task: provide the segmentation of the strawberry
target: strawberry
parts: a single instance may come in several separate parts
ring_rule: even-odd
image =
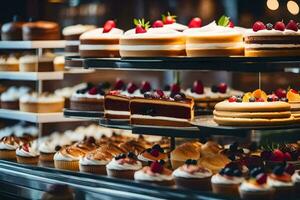
[[[264,102],[266,101],[262,98],[258,98],[257,97],[256,102]]]
[[[196,80],[195,82],[194,80],[193,87],[193,92],[197,93],[198,94],[203,94],[204,92],[204,87],[201,81],[200,80]]]
[[[92,95],[96,95],[97,93],[97,87],[95,87],[91,88],[88,92],[88,94]]]
[[[175,95],[176,94],[180,93],[180,88],[179,84],[175,83],[171,85],[171,89],[169,90],[171,90],[171,94]]]
[[[296,23],[294,20],[290,20],[286,27],[286,29],[296,31],[298,31],[297,21]]]
[[[258,22],[255,22],[252,28],[254,32],[258,32],[257,31],[266,29],[266,27],[264,23],[260,21],[256,21]]]
[[[228,23],[228,27],[233,28],[234,28],[234,24],[233,21],[230,20],[229,25]]]
[[[235,96],[233,96],[228,99],[228,100],[230,103],[235,102],[237,101],[237,97]]]
[[[103,33],[107,33],[111,31],[112,29],[116,27],[116,24],[114,20],[110,20],[106,21],[103,27]]]
[[[108,93],[111,95],[116,95],[120,94],[120,91],[116,90],[113,90]]]
[[[273,152],[273,154],[271,158],[272,161],[284,161],[285,160],[285,156],[283,152],[281,150],[277,149],[276,148]]]
[[[29,152],[29,145],[28,144],[24,144],[22,147],[24,151]]]
[[[155,149],[152,149],[150,154],[155,157],[158,157],[159,155],[159,150]]]
[[[164,25],[164,23],[160,20],[156,20],[152,25],[153,28],[157,28],[165,26]]]
[[[160,89],[159,89],[155,91],[157,92],[155,93],[160,97],[158,98],[163,98],[165,96],[164,92]]]
[[[135,31],[136,34],[146,33],[149,27],[150,27],[150,23],[149,21],[147,22],[146,23],[144,19],[134,19],[134,25],[136,26]]]
[[[292,159],[291,154],[289,152],[285,152],[284,155],[285,162],[286,161],[291,161]]]
[[[281,88],[277,89],[275,92],[276,96],[278,96],[278,98],[286,98],[286,94],[287,94],[286,90],[285,90]]]
[[[114,86],[114,90],[122,90],[123,89],[125,85],[123,81],[121,79],[117,79],[115,85]]]
[[[188,25],[189,28],[196,28],[201,27],[202,23],[202,20],[198,17],[194,17],[196,18],[191,19]]]
[[[291,89],[290,91],[295,94],[298,94],[298,91],[294,89]]]
[[[151,90],[151,86],[149,82],[147,81],[143,81],[141,84],[140,88],[141,92],[142,93],[143,93],[147,92]]]
[[[128,93],[133,94],[138,88],[134,83],[130,82],[127,87],[127,89]]]
[[[219,92],[224,94],[225,93],[226,93],[227,88],[227,84],[225,83],[220,83],[218,86],[218,90]]]
[[[284,31],[285,29],[285,25],[282,21],[278,21],[278,23],[277,21],[274,27],[275,30]]]
[[[265,184],[267,181],[267,174],[261,173],[262,174],[258,174],[256,177],[256,182],[260,185]]]
[[[157,161],[155,161],[151,163],[150,168],[153,173],[161,173],[163,169],[162,165],[159,165],[161,164]]]
[[[162,20],[164,24],[172,24],[176,22],[176,18],[175,20],[176,16],[175,15],[171,15],[169,11],[167,14],[168,15],[162,15]]]

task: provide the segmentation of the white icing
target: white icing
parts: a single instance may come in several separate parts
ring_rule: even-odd
[[[292,186],[291,187],[295,184],[291,181],[292,182],[285,182],[273,179],[273,178],[268,177],[267,182],[268,185],[272,187],[288,186]]]
[[[142,167],[142,163],[140,161],[136,161],[136,163],[135,164],[131,164],[125,163],[121,164],[114,158],[115,159],[111,159],[113,160],[109,162],[106,166],[107,169],[112,170],[140,170]]]
[[[19,60],[14,56],[10,55],[12,56],[10,56],[6,58],[4,57],[0,57],[0,65],[15,65],[19,64]]]
[[[82,165],[105,165],[110,162],[108,161],[110,160],[92,160],[86,157],[82,157],[81,159],[80,157],[79,164]]]
[[[48,103],[63,102],[64,100],[64,98],[62,97],[56,96],[58,95],[46,95],[48,96],[43,95],[39,95],[36,93],[31,93],[33,94],[28,94],[24,96],[23,95],[20,99],[20,102],[25,103],[29,102],[42,103]]]
[[[300,46],[300,44],[245,44],[245,48],[247,49],[252,48],[260,49],[258,48],[299,48]]]
[[[135,29],[128,30],[121,38],[122,39],[134,39],[141,38],[145,39],[158,38],[166,38],[183,37],[183,34],[180,32],[164,27],[160,27],[162,28],[149,28],[146,33],[135,33]],[[134,45],[137,46],[139,45]]]
[[[238,48],[242,48],[244,47],[244,43],[242,42],[228,42],[224,43],[190,43],[186,44],[186,49],[190,50],[205,49],[227,49]]]
[[[65,63],[65,59],[64,56],[58,56],[54,58],[53,63],[56,64],[64,64]]]
[[[146,173],[145,174],[143,170],[138,170],[140,171],[135,172],[134,177],[135,180],[140,181],[166,181],[173,180],[173,179],[172,175],[166,175],[157,173],[153,173],[153,175],[150,175]]]
[[[164,27],[179,31],[183,31],[189,28],[187,26],[174,22],[176,23],[168,24],[164,24]]]
[[[75,35],[81,34],[87,31],[92,30],[96,28],[96,26],[92,25],[86,25],[78,24],[76,25],[68,26],[64,28],[62,32],[64,36]]]
[[[244,180],[244,178],[242,177],[230,177],[230,178],[223,176],[219,174],[214,174],[216,175],[212,176],[211,181],[212,183],[217,184],[241,184]]]
[[[259,191],[269,191],[274,189],[269,185],[267,184],[258,185],[249,183],[250,182],[244,181],[239,188],[242,191],[254,191],[252,192]]]
[[[39,146],[39,151],[45,153],[54,153],[56,152],[55,148],[58,144],[56,142],[47,140],[47,141],[42,142]]]
[[[133,114],[129,117],[133,118],[137,118],[136,119],[140,118],[145,119],[156,119],[160,120],[173,121],[188,122],[189,122],[189,119],[174,118],[172,117],[156,116],[145,115]]]
[[[127,116],[128,115],[129,117],[130,113],[129,111],[121,111],[109,110],[105,110],[105,113],[115,115],[122,115]]]
[[[127,51],[147,50],[153,51],[158,50],[183,50],[185,49],[185,45],[183,44],[164,45],[140,45],[137,44],[133,45],[122,45],[120,46],[120,50]]]
[[[79,46],[80,45],[80,41],[78,40],[66,40],[65,43],[66,46]]]
[[[56,152],[54,156],[54,160],[69,161],[75,161],[80,160],[81,156],[77,157],[73,156],[68,154],[69,155],[64,155],[59,151],[57,152]]]
[[[54,91],[55,95],[67,98],[70,98],[77,90],[85,88],[87,85],[86,83],[83,83],[76,85],[72,87],[67,87],[59,89],[57,89]]]
[[[37,140],[33,141],[35,142],[32,142],[31,146],[28,147],[29,152],[28,150],[28,152],[26,151],[22,148],[21,147],[16,149],[16,154],[17,156],[28,157],[35,157],[39,156],[39,151],[37,149]]]
[[[26,87],[19,87],[19,88],[12,86],[14,87],[11,87],[3,93],[1,95],[1,101],[18,101],[20,97],[26,94],[30,91],[30,88]]]
[[[104,95],[99,94],[93,95],[92,95],[87,92],[83,94],[79,93],[76,93],[76,92],[72,94],[73,97],[82,98],[91,98],[96,99],[94,98],[99,99],[104,99]]]
[[[299,170],[296,170],[292,177],[292,180],[295,184],[296,182],[299,183],[300,181],[300,179]]]
[[[110,29],[112,30],[107,33],[103,33],[103,28],[99,28],[97,29],[91,30],[84,33],[80,36],[80,40],[87,39],[91,39],[95,40],[100,39],[116,39],[120,38],[123,33],[123,30],[116,28]]]
[[[112,45],[100,45],[96,44],[98,45],[94,44],[80,44],[79,49],[80,50],[113,50],[111,51],[115,50],[119,50],[119,46],[118,44],[114,45],[110,44]]]
[[[183,168],[180,167],[178,168],[174,171],[173,170],[173,175],[174,177],[189,178],[206,178],[212,176],[212,172],[208,171],[204,172],[198,172],[192,173],[192,174],[187,172],[181,169]]]
[[[12,144],[3,143],[5,142],[0,142],[0,150],[16,150],[19,146],[15,141],[14,144],[10,145]]]
[[[27,55],[20,57],[19,61],[21,65],[21,63],[27,64],[25,63],[29,63],[32,64],[30,63],[46,62],[51,62],[53,61],[53,57],[49,57],[45,55],[41,56],[41,57],[34,55]]]
[[[287,36],[300,35],[300,31],[295,31],[286,29],[283,31],[276,30],[274,29],[270,30],[264,29],[266,30],[260,30],[256,32],[255,32],[251,29],[247,29],[245,32],[245,37],[252,36]]]
[[[137,90],[136,90],[132,93],[130,93],[126,90],[121,92],[121,96],[122,95],[130,97],[143,97],[143,95],[138,88]]]

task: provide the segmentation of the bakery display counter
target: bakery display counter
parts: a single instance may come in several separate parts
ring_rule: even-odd
[[[37,40],[33,41],[0,41],[0,49],[35,49],[52,48],[65,48],[65,41],[63,40],[44,40],[40,41]]]
[[[0,75],[0,79],[11,80],[26,80],[30,81],[41,80],[63,80],[64,76],[64,72],[1,72]]]
[[[0,190],[0,195],[4,195],[21,199],[43,199],[49,189],[57,188],[57,190],[64,191],[63,195],[70,193],[76,199],[121,199],[158,199],[196,199],[207,200],[238,199],[236,198],[227,198],[207,192],[199,192],[188,190],[154,186],[155,185],[144,184],[132,181],[110,178],[102,176],[76,172],[66,171],[49,168],[32,166],[19,164],[12,162],[0,160],[0,181],[2,186]],[[65,189],[68,184],[69,190]],[[57,192],[56,195],[62,194]]]

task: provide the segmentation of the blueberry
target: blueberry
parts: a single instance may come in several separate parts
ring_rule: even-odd
[[[236,151],[239,153],[244,154],[244,149],[242,148],[240,148]]]
[[[152,149],[150,148],[149,148],[145,150],[149,153],[151,153]]]
[[[267,23],[266,26],[267,30],[272,30],[273,29],[273,25],[271,23]]]
[[[236,151],[238,148],[238,144],[239,146],[238,142],[235,142],[229,146],[230,151]]]
[[[147,92],[145,93],[144,94],[144,98],[148,99],[152,98],[153,94],[151,92]]]
[[[192,163],[192,159],[187,159],[185,162],[185,164],[190,165]]]
[[[156,144],[151,148],[154,149],[160,150],[161,148],[159,144]]]
[[[211,90],[213,93],[217,93],[218,91],[218,86],[217,85],[213,85],[211,88]]]
[[[243,101],[241,97],[238,97],[236,101],[236,102],[241,103],[243,102],[241,101]]]
[[[119,154],[118,156],[115,157],[115,160],[119,160],[120,158]]]
[[[184,100],[183,96],[181,94],[177,94],[173,97],[175,101],[180,101]]]
[[[232,161],[234,161],[236,158],[237,157],[233,154],[231,154],[227,157]]]
[[[127,155],[128,158],[135,158],[136,156],[133,152],[129,152]]]
[[[273,98],[272,97],[268,97],[267,100],[269,102],[273,102]]]
[[[164,165],[165,163],[165,161],[164,160],[160,160],[159,163],[160,165]]]
[[[111,85],[109,82],[105,82],[100,84],[99,83],[99,87],[101,87],[103,89],[108,89],[112,86]]]
[[[224,175],[225,174],[224,170],[225,172],[225,168],[222,168],[219,172],[220,175]]]
[[[193,165],[197,165],[197,160],[192,160],[191,163]]]
[[[282,166],[276,166],[275,168],[274,166],[273,173],[276,175],[282,175],[284,172],[284,167]]]
[[[233,171],[233,175],[239,177],[243,176],[242,175],[242,174],[241,170],[237,169],[236,169]]]
[[[59,151],[61,148],[61,146],[60,145],[56,145],[55,147],[55,151]]]
[[[257,100],[253,97],[252,96],[249,100],[249,102],[255,102]]]
[[[287,102],[288,102],[288,99],[286,98],[281,98],[280,101]]]
[[[98,88],[97,91],[97,93],[103,96],[105,95],[105,92],[100,88]]]
[[[252,142],[249,147],[250,152],[251,151],[254,151],[258,149],[257,143],[256,142]]]
[[[255,178],[258,174],[262,173],[265,171],[260,167],[255,167],[257,168],[253,168],[250,172],[250,176]]]
[[[233,176],[233,170],[229,168],[225,168],[224,173],[225,175],[229,176]]]

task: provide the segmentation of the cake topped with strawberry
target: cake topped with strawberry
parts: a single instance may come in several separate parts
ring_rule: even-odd
[[[169,12],[168,11],[166,15],[163,14],[162,17],[162,21],[165,27],[178,31],[182,32],[183,31],[187,29],[188,27],[184,25],[177,23],[176,20],[177,16],[175,15],[173,15]]]
[[[163,21],[156,21],[153,23],[153,27],[150,27],[150,22],[146,22],[145,19],[134,19],[135,28],[129,30],[121,37],[120,44],[120,55],[123,57],[162,57],[177,56],[181,56],[185,55],[185,39],[182,33],[172,29],[165,27],[167,26],[161,22]]]
[[[120,38],[123,34],[123,30],[116,28],[117,27],[116,22],[112,20],[107,20],[109,21],[106,21],[103,27],[88,31],[82,34],[79,39],[80,39],[79,51],[81,57],[119,57],[119,40]]]
[[[282,21],[278,21],[274,24],[268,23],[266,24],[261,21],[256,21],[253,25],[252,29],[248,29],[245,34],[245,56],[271,56],[269,57],[277,56],[300,56],[300,40],[299,23],[293,20],[291,20],[287,22]]]

